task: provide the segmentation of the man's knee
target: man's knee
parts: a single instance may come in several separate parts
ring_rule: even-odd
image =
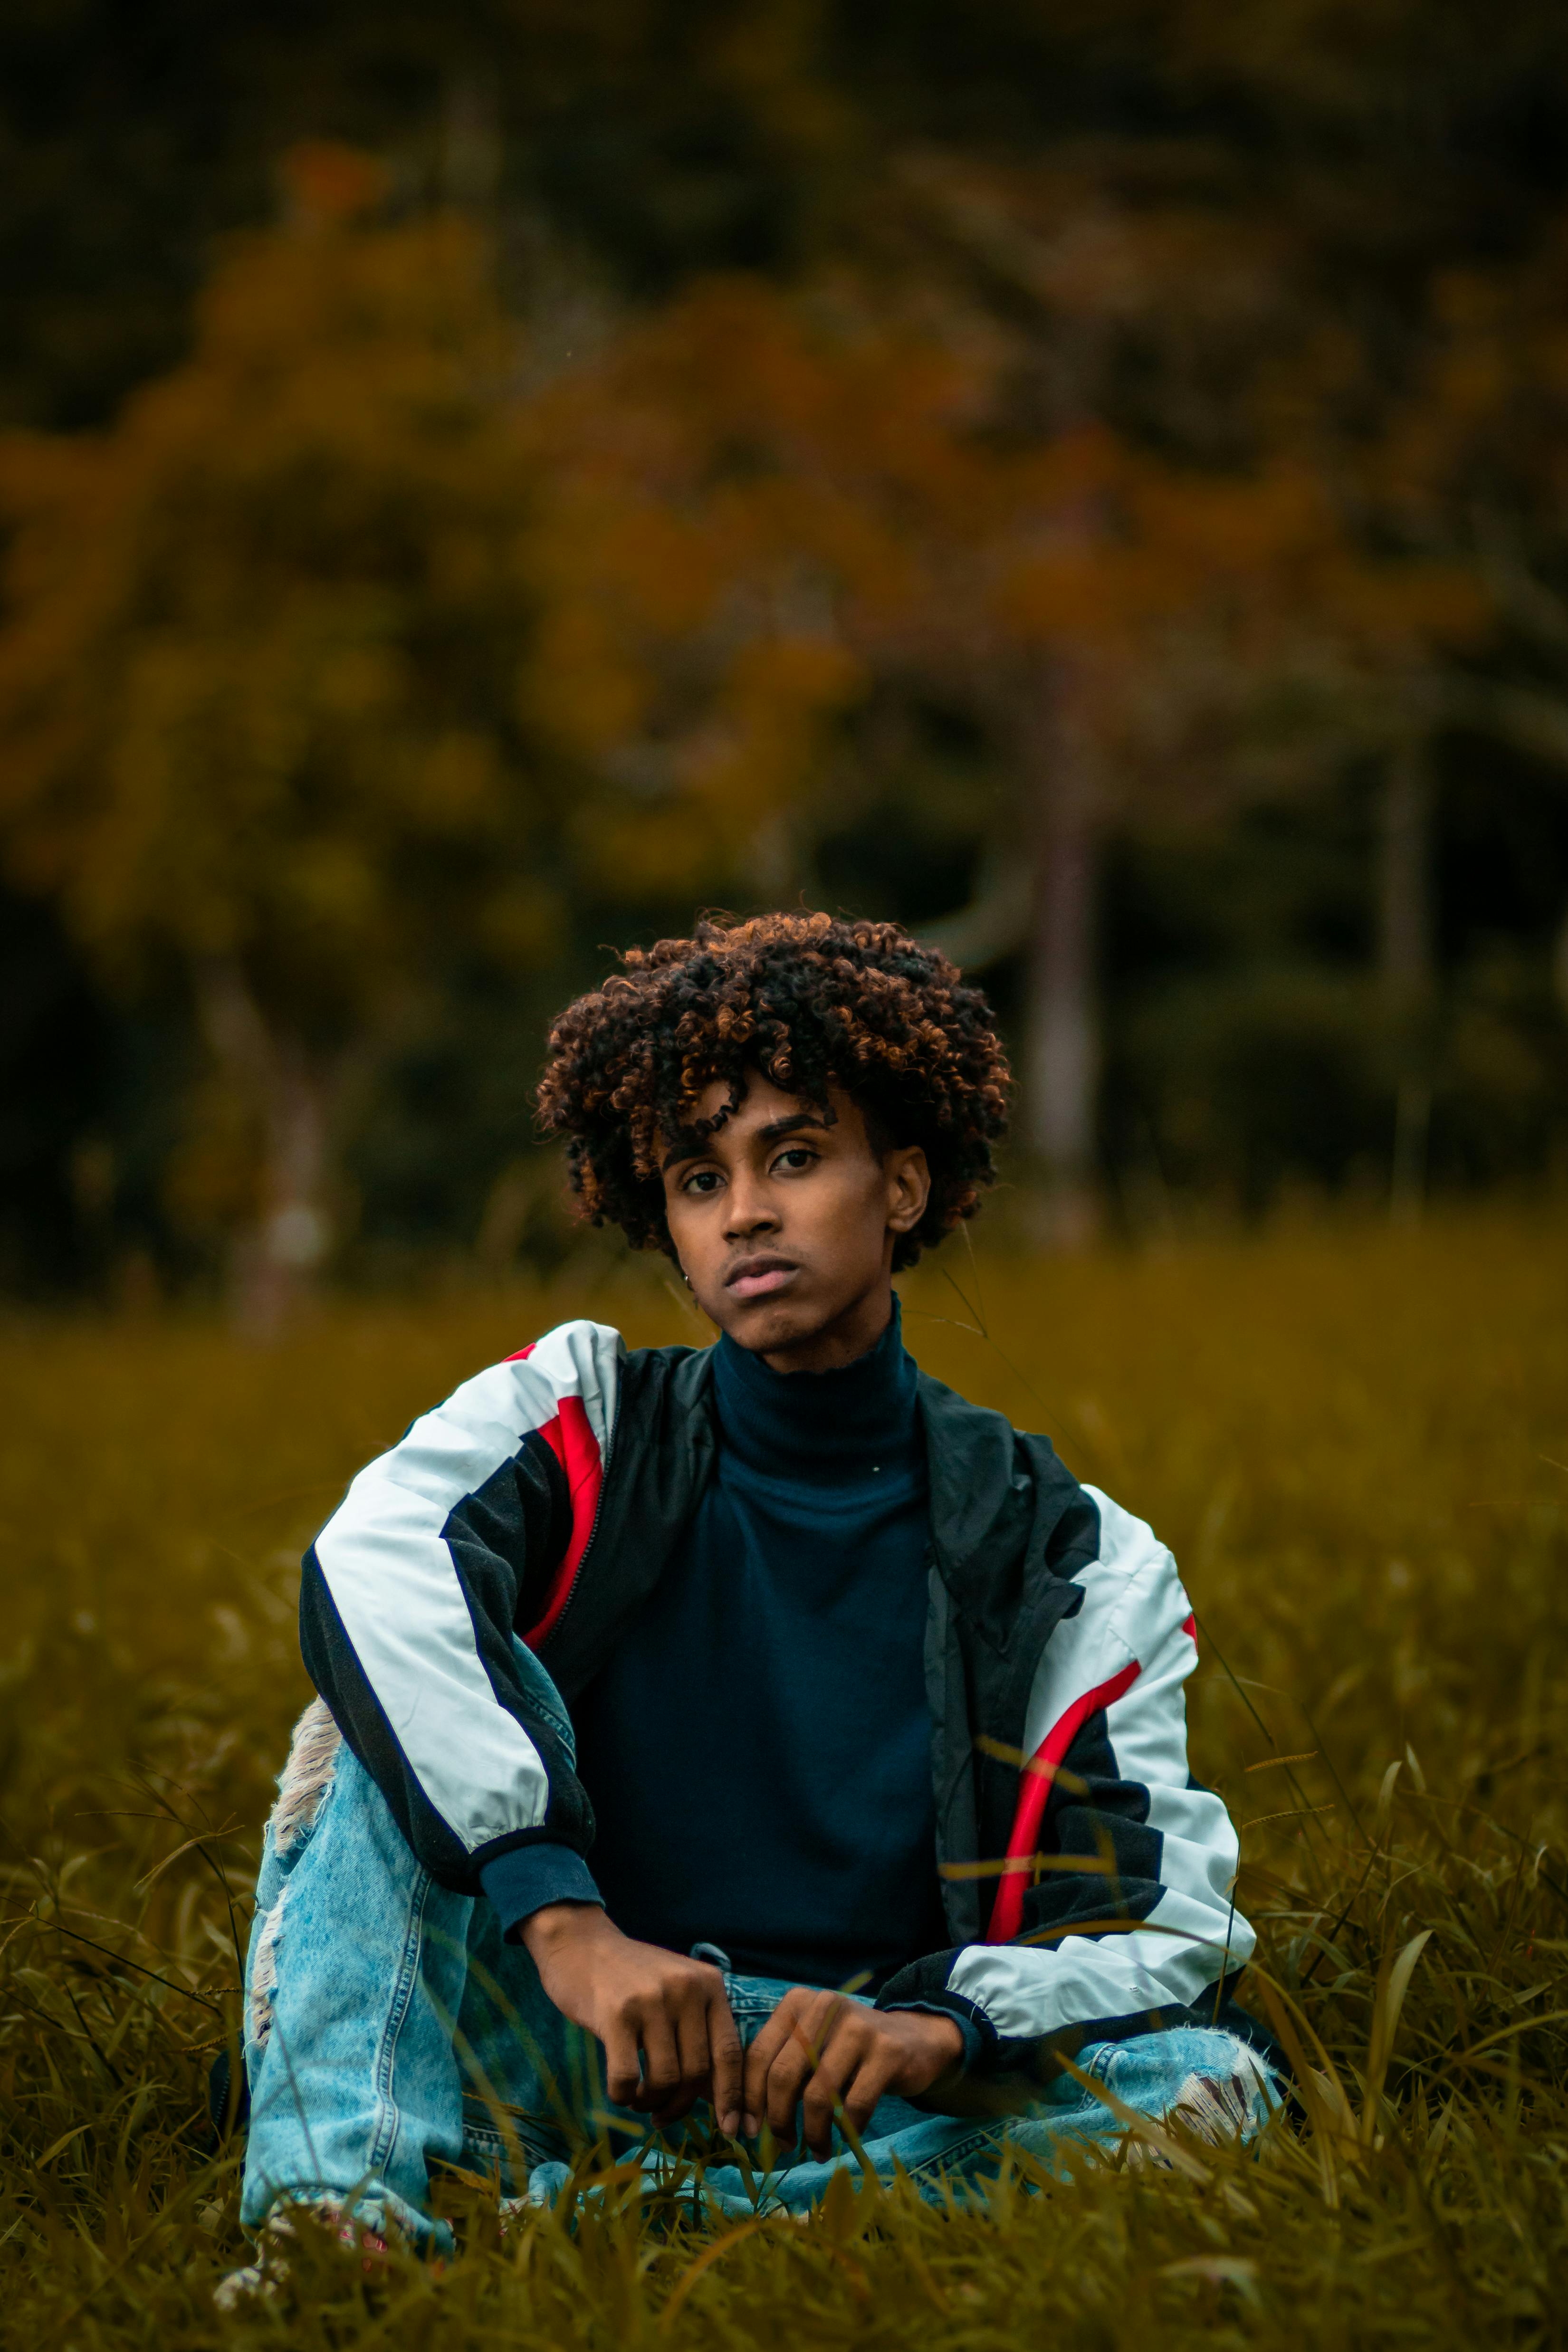
[[[1155,2120],[1166,2120],[1197,2136],[1215,2141],[1253,2137],[1281,2101],[1280,2085],[1266,2061],[1246,2042],[1224,2028],[1177,2026],[1166,2032],[1137,2037],[1083,2053],[1087,2070],[1130,2106]]]

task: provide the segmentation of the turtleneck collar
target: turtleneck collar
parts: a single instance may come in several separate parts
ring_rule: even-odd
[[[917,1367],[902,1345],[900,1301],[895,1295],[889,1324],[874,1349],[847,1366],[830,1371],[782,1373],[725,1335],[714,1348],[713,1391],[721,1445],[748,1468],[770,1476],[822,1485],[840,1485],[914,1466],[918,1457]]]

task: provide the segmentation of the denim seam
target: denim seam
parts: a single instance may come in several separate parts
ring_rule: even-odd
[[[396,2047],[408,2012],[423,1941],[425,1910],[433,1882],[428,1873],[419,1872],[410,1908],[402,1957],[376,2057],[377,2117],[369,2155],[370,2176],[379,2178],[391,2154],[402,2118],[392,2093]]]
[[[503,2171],[510,2174],[511,2156],[518,2149],[531,2164],[561,2160],[571,2153],[563,2139],[546,2124],[529,2128],[534,2118],[516,2120],[506,2136],[493,2128],[465,2124],[462,2143],[464,2149],[484,2157],[499,2159]]]
[[[1005,2131],[995,2126],[988,2126],[952,2147],[947,2147],[908,2168],[910,2178],[913,2180],[942,2175],[962,2166],[982,2153],[994,2150],[999,2152],[1005,2139]]]

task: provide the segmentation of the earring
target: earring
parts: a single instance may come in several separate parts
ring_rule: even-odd
[[[690,1278],[682,1267],[682,1279],[688,1288],[691,1288]]]

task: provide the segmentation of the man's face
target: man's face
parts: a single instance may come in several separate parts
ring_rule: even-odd
[[[780,1370],[832,1369],[874,1346],[890,1314],[891,1264],[896,1239],[920,1223],[931,1187],[924,1154],[917,1146],[876,1153],[858,1107],[837,1087],[830,1088],[831,1124],[815,1106],[752,1073],[740,1107],[705,1140],[685,1135],[672,1148],[662,1169],[668,1224],[681,1266],[704,1313],[741,1346],[762,1354]],[[729,1087],[717,1080],[701,1095],[697,1115],[710,1118],[727,1104]]]

